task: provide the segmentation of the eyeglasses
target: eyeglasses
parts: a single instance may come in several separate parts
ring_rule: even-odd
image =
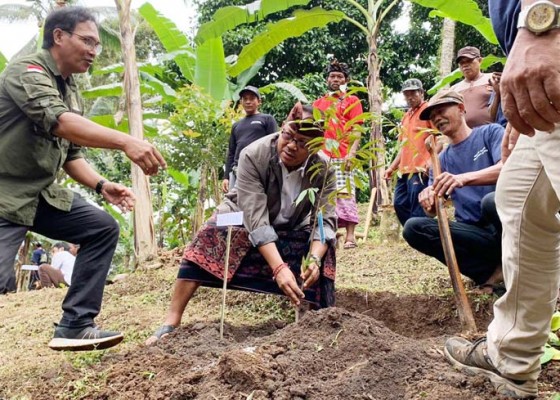
[[[299,149],[306,149],[309,140],[305,140],[297,139],[295,138],[295,134],[287,133],[289,132],[282,131],[281,134],[282,138],[288,142],[288,144],[292,142],[294,142]]]
[[[68,33],[72,36],[73,35],[77,36],[86,46],[89,50],[94,51],[98,56],[102,51],[102,44],[93,39],[92,38],[83,36],[74,32],[64,31],[64,32]]]

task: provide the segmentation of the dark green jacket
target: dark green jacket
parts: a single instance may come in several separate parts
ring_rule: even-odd
[[[82,157],[79,146],[73,144],[67,140],[53,135],[60,115],[66,112],[73,112],[83,115],[83,105],[72,77],[63,80],[53,59],[47,49],[33,55],[27,56],[10,63],[0,76],[0,217],[18,224],[32,226],[40,195],[50,204],[60,210],[69,211],[73,200],[73,192],[54,183],[57,173],[66,162]]]

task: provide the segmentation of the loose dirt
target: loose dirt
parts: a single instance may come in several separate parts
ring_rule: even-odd
[[[169,253],[164,269],[136,273],[106,288],[103,313],[97,320],[104,328],[124,330],[126,339],[120,346],[103,352],[57,353],[45,348],[52,332],[52,321],[58,319],[64,291],[55,289],[9,295],[0,300],[0,399],[36,400],[67,399],[154,399],[310,400],[375,399],[488,400],[501,398],[484,379],[468,377],[453,370],[445,361],[441,350],[446,338],[461,331],[445,267],[413,251],[401,242],[391,243],[377,241],[364,244],[350,252],[341,251],[338,266],[337,307],[318,311],[309,311],[295,324],[291,307],[278,297],[229,292],[224,341],[219,338],[219,291],[212,289],[199,290],[189,305],[182,326],[153,347],[143,347],[144,340],[162,320],[168,304],[180,251]],[[551,399],[554,393],[560,392],[560,367],[557,362],[545,366],[539,382],[540,399]],[[495,298],[469,294],[478,328],[483,333],[492,318],[492,304]]]
[[[241,326],[226,325],[224,341],[219,339],[219,322],[199,321],[185,325],[153,347],[143,347],[107,357],[93,368],[88,383],[99,389],[83,398],[92,399],[287,399],[408,399],[475,400],[500,398],[483,379],[469,378],[451,369],[444,359],[441,348],[446,336],[460,330],[453,306],[449,299],[432,296],[397,296],[391,293],[365,294],[347,290],[338,296],[339,307],[307,312],[297,324],[274,321],[259,325]],[[545,368],[540,390],[544,394],[559,390],[560,370]],[[476,313],[478,326],[485,327],[491,318],[491,301],[481,304]],[[40,378],[46,387],[60,387],[60,375],[50,377],[46,374]],[[33,399],[52,399],[52,392],[33,392]],[[75,371],[63,371],[65,381],[74,379]]]

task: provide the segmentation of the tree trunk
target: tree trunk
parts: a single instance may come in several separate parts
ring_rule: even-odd
[[[439,77],[441,78],[451,73],[455,54],[454,48],[455,34],[455,28],[456,22],[450,19],[445,18],[443,22],[442,33],[441,35],[442,39],[440,53],[440,58]]]
[[[377,211],[377,205],[382,205],[387,203],[389,199],[387,184],[383,178],[385,170],[385,145],[382,133],[382,107],[381,82],[379,79],[379,65],[376,39],[376,35],[374,32],[368,39],[369,44],[368,65],[368,78],[367,82],[368,96],[370,111],[374,117],[372,124],[372,129],[370,135],[370,139],[378,149],[376,152],[376,158],[373,162],[372,169],[370,177],[371,181],[371,187],[377,189],[377,201],[374,211]]]
[[[131,0],[115,0],[119,16],[121,35],[121,45],[125,68],[124,85],[126,96],[130,135],[143,139],[143,117],[138,73],[136,65],[136,59],[134,43],[134,35],[130,22],[130,6]],[[151,193],[148,178],[138,166],[132,163],[132,185],[136,198],[134,217],[134,239],[136,258],[135,267],[153,259],[157,258],[157,250],[154,227]]]

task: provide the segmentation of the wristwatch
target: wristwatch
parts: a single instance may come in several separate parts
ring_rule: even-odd
[[[319,268],[322,264],[321,262],[321,258],[319,256],[311,254],[309,258],[315,262]]]
[[[517,28],[525,28],[538,35],[560,27],[560,23],[559,19],[560,13],[560,5],[554,4],[553,2],[546,0],[540,0],[523,9],[520,13],[518,21]]]
[[[95,191],[96,193],[100,195],[102,192],[102,188],[103,186],[107,181],[103,179],[102,179],[96,184]]]

